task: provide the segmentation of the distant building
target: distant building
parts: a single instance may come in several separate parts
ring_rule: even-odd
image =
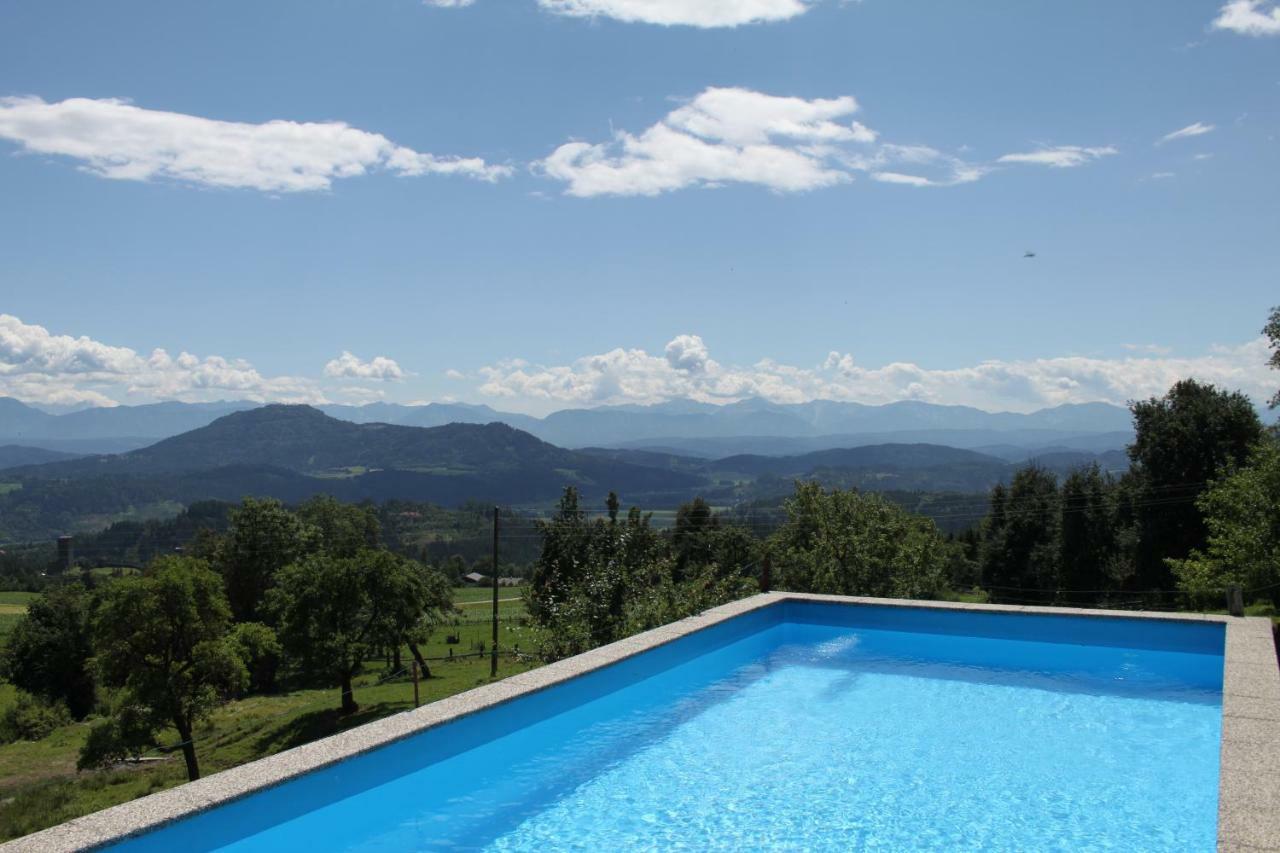
[[[58,564],[59,570],[63,572],[69,571],[73,567],[74,558],[73,537],[69,535],[63,535],[58,537],[57,542]]]
[[[476,572],[472,572],[463,576],[462,580],[467,584],[480,585],[484,585],[492,583],[492,577]],[[498,579],[499,586],[506,587],[511,587],[520,586],[525,583],[525,579],[517,577],[500,577]]]

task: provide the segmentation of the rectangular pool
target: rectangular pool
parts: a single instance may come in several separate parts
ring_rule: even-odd
[[[776,848],[1213,850],[1216,842],[1225,626],[1221,623],[1000,613],[787,600],[754,610],[575,678],[457,719],[119,843],[112,850],[327,851]]]

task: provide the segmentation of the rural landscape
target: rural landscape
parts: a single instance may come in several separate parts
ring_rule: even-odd
[[[1187,379],[1158,398],[1133,403],[1128,432],[1105,407],[1045,412],[1029,417],[853,410],[879,431],[886,419],[972,421],[963,445],[1002,435],[987,451],[920,442],[865,444],[790,454],[807,436],[708,436],[718,412],[698,412],[691,436],[669,435],[654,447],[562,449],[501,421],[422,427],[341,419],[309,406],[207,409],[182,415],[207,424],[123,453],[75,455],[38,446],[66,439],[59,417],[15,419],[9,428],[32,444],[5,446],[3,518],[10,540],[0,557],[4,687],[0,697],[1,834],[11,838],[601,645],[769,588],[848,595],[1150,610],[1223,611],[1231,588],[1239,589],[1252,614],[1274,615],[1280,596],[1280,440],[1247,396]],[[776,451],[712,459],[678,453],[666,444],[699,442]],[[1273,367],[1280,367],[1279,309],[1268,321]],[[1033,437],[1059,443],[1019,447]]]

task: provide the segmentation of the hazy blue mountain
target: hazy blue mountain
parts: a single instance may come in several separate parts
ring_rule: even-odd
[[[399,425],[426,427],[442,426],[452,423],[485,424],[498,422],[527,431],[534,431],[541,422],[536,418],[520,414],[500,412],[485,405],[434,403],[417,406],[387,403],[373,403],[360,406],[340,405],[319,406],[320,410],[333,417],[357,423],[371,423],[378,422]]]
[[[89,408],[61,415],[48,414],[9,398],[0,398],[0,439],[64,440],[131,439],[160,439],[203,426],[225,414],[255,407],[260,405],[249,401],[205,403],[165,402],[145,405]]]
[[[1122,449],[1134,440],[1131,432],[1098,433],[1080,433],[1036,429],[1001,431],[987,430],[939,429],[935,430],[904,430],[896,432],[827,435],[808,437],[762,436],[739,436],[704,438],[673,436],[619,443],[618,447],[712,459],[741,454],[774,456],[795,455],[822,450],[898,443],[920,443],[974,450],[1011,461],[1021,461],[1050,446],[1060,450],[1084,450],[1094,452]]]
[[[548,415],[534,432],[547,440],[566,446],[656,446],[699,452],[697,445],[688,442],[703,439],[814,439],[820,447],[849,446],[853,443],[914,442],[954,444],[967,447],[982,443],[1047,444],[1059,439],[1097,433],[1129,432],[1132,419],[1127,409],[1100,403],[1061,406],[1028,414],[987,412],[964,406],[945,406],[909,401],[877,406],[831,401],[784,405],[754,399],[717,407],[686,403],[565,410]],[[773,454],[820,448],[812,445],[780,445],[761,451]],[[714,452],[721,448],[703,447],[702,452]]]
[[[67,453],[40,448],[17,445],[2,445],[0,449],[0,470],[22,466],[39,464],[76,458],[77,454]]]
[[[57,416],[46,413],[12,398],[0,397],[0,437],[14,439],[19,439],[43,433],[56,421]]]
[[[984,412],[975,408],[906,401],[879,406],[830,401],[785,405],[751,399],[721,406],[689,401],[564,410],[539,418],[497,411],[487,406],[436,403],[419,406],[379,403],[360,406],[332,405],[321,407],[327,415],[356,424],[383,423],[405,426],[433,427],[456,423],[504,423],[562,447],[661,447],[695,455],[722,456],[738,453],[793,454],[822,449],[886,443],[928,443],[970,448],[986,445],[1053,446],[1099,452],[1124,446],[1131,426],[1128,410],[1104,404],[1065,405],[1028,414]],[[60,415],[49,414],[11,399],[0,398],[0,441],[59,450],[102,451],[129,448],[206,426],[221,416],[259,407],[253,402],[169,403],[87,409]]]

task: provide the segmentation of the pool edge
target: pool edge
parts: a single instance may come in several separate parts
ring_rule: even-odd
[[[537,669],[531,670],[271,756],[214,774],[197,781],[99,811],[0,845],[0,851],[43,853],[97,849],[161,827],[466,716],[554,686],[746,614],[790,600],[933,609],[1192,622],[1214,622],[1226,625],[1217,845],[1220,850],[1280,850],[1280,674],[1269,620],[1261,617],[1234,617],[1200,614],[1176,614],[870,598],[777,592],[758,594]]]

